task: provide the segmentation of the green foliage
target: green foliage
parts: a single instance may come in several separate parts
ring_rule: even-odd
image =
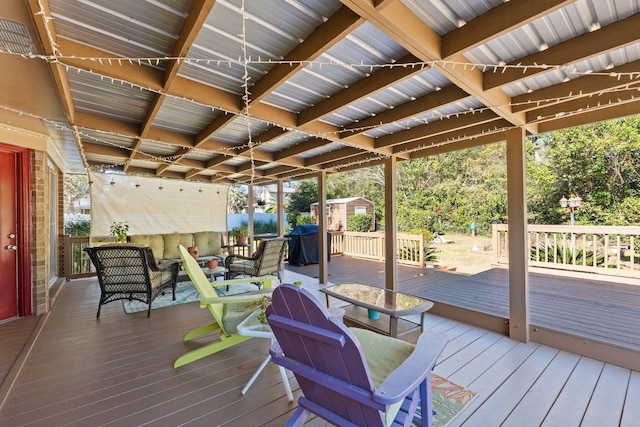
[[[129,226],[126,222],[120,222],[114,221],[110,227],[110,234],[118,239],[118,241],[122,243],[126,242]]]
[[[372,216],[368,214],[357,214],[351,216],[347,218],[347,230],[355,232],[366,232],[370,231],[372,223]]]
[[[301,214],[297,216],[295,225],[296,225],[317,224],[316,219],[316,218],[308,214]]]
[[[242,221],[241,225],[235,227],[230,230],[229,234],[236,239],[240,237],[247,237],[249,236],[248,225],[246,221]],[[254,230],[255,228],[255,222],[254,224]]]
[[[65,234],[72,236],[89,236],[90,232],[90,228],[91,222],[90,215],[86,214],[77,214],[65,216],[64,223]]]
[[[228,213],[239,213],[243,211],[246,207],[248,203],[248,195],[247,186],[233,185],[229,187],[227,205],[227,209]]]
[[[261,221],[255,221],[254,224],[254,233],[257,234],[262,234],[277,233],[277,222],[272,220],[271,220],[267,222]]]

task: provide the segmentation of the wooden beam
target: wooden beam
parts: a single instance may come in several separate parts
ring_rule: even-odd
[[[442,36],[442,57],[446,59],[456,55],[464,53],[501,36],[529,24],[539,18],[575,2],[577,0],[511,0],[491,9],[482,15],[454,30]]]
[[[418,66],[410,66],[421,61],[413,55],[407,55],[399,60],[394,67],[381,69],[377,71],[369,76],[357,81],[349,87],[314,105],[301,112],[298,116],[298,125],[303,125],[331,113],[343,108],[350,104],[373,95],[374,94],[402,81],[423,72],[430,67]],[[404,68],[402,64],[409,65]]]
[[[613,50],[619,50],[626,46],[637,43],[640,38],[640,14],[636,14],[627,18],[613,23],[596,31],[590,32],[550,47],[543,51],[535,53],[519,59],[507,65],[513,66],[501,69],[497,72],[490,71],[484,72],[484,85],[486,89],[495,88],[520,81],[541,73],[548,72],[558,65],[566,65],[580,62]],[[533,67],[533,64],[546,65],[551,68]],[[531,66],[526,69],[519,67],[514,67],[519,64]]]
[[[427,124],[410,128],[410,129],[379,137],[376,141],[376,146],[380,147],[398,145],[422,139],[428,136],[433,136],[463,129],[495,121],[499,118],[492,110],[486,110],[485,111],[473,114],[462,114],[456,117],[437,119]]]
[[[307,65],[306,61],[313,61],[341,40],[364,22],[361,18],[346,7],[342,7],[335,12],[326,22],[322,24],[301,43],[285,56],[282,64],[277,64],[251,88],[251,103],[257,103],[279,86]]]

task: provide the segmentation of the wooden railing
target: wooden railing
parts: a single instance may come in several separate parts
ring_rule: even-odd
[[[331,255],[342,254],[355,257],[371,259],[381,261],[385,259],[384,232],[357,233],[353,232],[330,232]],[[67,280],[93,276],[95,272],[88,255],[82,250],[89,245],[89,236],[78,237],[63,235],[64,245],[64,275]],[[424,236],[398,233],[397,238],[397,261],[401,264],[421,266],[425,266],[424,243]],[[258,240],[254,240],[254,251]]]
[[[355,257],[378,260],[382,261],[386,258],[385,249],[385,236],[384,232],[370,232],[360,233],[359,232],[341,232],[331,233],[331,248],[333,254],[342,254]],[[416,235],[397,233],[397,254],[396,258],[398,263],[423,267],[425,262],[424,251],[424,237],[421,235]]]
[[[95,275],[95,271],[89,257],[83,249],[89,246],[89,236],[76,237],[76,236],[63,235],[64,251],[63,255],[64,275],[67,280],[88,277]]]
[[[605,226],[527,225],[528,234],[529,266],[626,277],[635,277],[640,278],[640,227]],[[504,224],[494,224],[493,229],[493,240],[494,262],[501,264],[508,264],[508,226]]]

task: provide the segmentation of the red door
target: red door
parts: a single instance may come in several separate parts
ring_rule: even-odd
[[[17,237],[17,156],[15,153],[0,152],[0,321],[18,316],[18,308]]]

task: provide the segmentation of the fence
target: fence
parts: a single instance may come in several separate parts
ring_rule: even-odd
[[[627,277],[640,277],[640,227],[606,226],[527,225],[529,266]],[[504,224],[494,224],[493,229],[493,239],[494,261],[499,264],[508,264],[508,226]]]

